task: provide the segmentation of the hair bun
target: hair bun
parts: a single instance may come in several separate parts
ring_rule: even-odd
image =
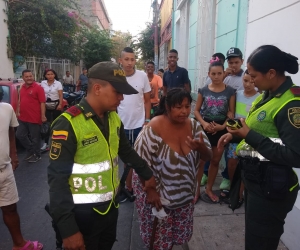
[[[283,52],[284,56],[285,70],[290,73],[292,74],[296,74],[297,73],[299,69],[298,58],[295,56],[289,53]]]

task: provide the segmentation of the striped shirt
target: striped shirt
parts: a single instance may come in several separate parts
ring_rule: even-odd
[[[200,161],[200,153],[196,151],[191,150],[187,155],[183,156],[172,150],[149,126],[145,126],[139,135],[135,144],[135,149],[140,156],[146,161],[153,171],[153,174],[156,180],[157,186],[160,196],[170,201],[170,204],[166,207],[170,209],[175,209],[190,203],[193,200],[196,187],[196,177],[198,168]],[[202,133],[204,141],[207,147],[211,149],[211,146],[207,137],[203,131],[201,125],[195,120],[191,118],[191,125],[193,138],[199,138],[201,132]]]

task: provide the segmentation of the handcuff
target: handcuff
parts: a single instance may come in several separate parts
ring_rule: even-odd
[[[242,128],[242,124],[240,120],[238,119],[228,119],[226,125],[226,126],[232,128],[230,129],[236,130]]]

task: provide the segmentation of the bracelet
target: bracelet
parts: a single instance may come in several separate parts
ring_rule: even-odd
[[[145,119],[145,122],[149,123],[150,121],[150,119]]]

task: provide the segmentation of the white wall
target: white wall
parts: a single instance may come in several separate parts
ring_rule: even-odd
[[[249,4],[248,25],[246,43],[246,51],[245,60],[250,55],[252,51],[261,45],[270,44],[274,45],[286,52],[294,55],[298,57],[300,63],[300,35],[299,31],[300,15],[300,0],[249,0]],[[300,73],[292,76],[294,83],[300,86]]]
[[[246,43],[246,54],[245,58],[246,60],[253,50],[260,46],[260,45],[269,44],[275,45],[284,51],[292,54],[298,57],[300,63],[300,35],[299,31],[300,15],[300,0],[249,0],[248,25]],[[286,219],[285,232],[281,238],[289,250],[300,250],[300,240],[299,236],[300,228],[300,193],[299,191],[297,201],[292,211],[288,215]],[[300,85],[300,73],[292,76],[293,82],[298,85]],[[299,177],[300,179],[300,169],[295,169]]]
[[[1,10],[6,9],[5,3],[4,1],[0,1],[0,35],[1,33],[0,40],[0,59],[1,63],[0,70],[0,78],[9,78],[14,77],[12,61],[11,60],[7,58],[7,42],[8,30],[7,25],[4,21],[4,19],[7,19],[7,15]]]

